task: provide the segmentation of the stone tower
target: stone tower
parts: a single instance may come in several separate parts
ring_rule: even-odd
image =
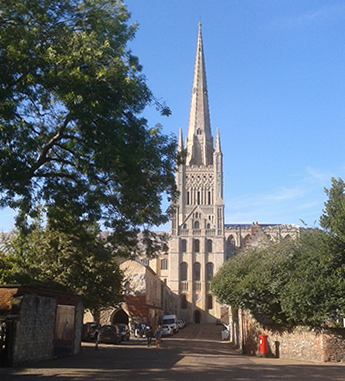
[[[220,317],[220,308],[210,291],[210,280],[225,259],[224,207],[223,198],[223,166],[219,132],[217,128],[215,146],[211,131],[204,54],[201,27],[199,22],[199,28],[194,73],[188,131],[187,138],[184,146],[181,128],[179,134],[178,150],[186,149],[187,153],[185,164],[179,166],[176,176],[176,180],[180,195],[175,207],[174,214],[171,219],[171,233],[169,253],[168,285],[174,293],[178,294],[178,302],[175,308],[175,312],[180,318],[184,317],[190,322],[213,322]]]

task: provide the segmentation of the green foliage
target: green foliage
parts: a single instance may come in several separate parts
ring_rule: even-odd
[[[250,309],[255,316],[262,312],[276,323],[286,326],[303,325],[314,327],[319,327],[341,319],[345,314],[345,246],[343,242],[318,229],[303,230],[301,236],[296,239],[273,244],[264,248],[242,252],[228,261],[217,273],[212,282],[212,290],[220,302],[236,307]]]
[[[99,231],[96,227],[86,222],[82,223],[74,218],[65,215],[64,227],[68,226],[68,229],[59,230],[54,224],[48,224],[44,229],[41,225],[41,221],[35,220],[35,228],[25,234],[19,230],[8,243],[9,253],[0,255],[0,282],[5,284],[16,283],[73,292],[82,296],[85,308],[95,311],[99,311],[108,307],[116,307],[122,300],[123,292],[122,288],[123,276],[109,245],[105,245],[105,241],[99,237]]]
[[[64,209],[83,220],[102,221],[115,232],[114,242],[136,245],[136,239],[128,240],[125,232],[131,231],[133,238],[140,228],[165,223],[169,217],[168,211],[161,210],[162,195],[167,194],[172,200],[176,196],[175,173],[176,139],[162,134],[159,126],[149,128],[145,119],[139,116],[147,105],[153,104],[165,115],[169,115],[170,110],[156,100],[147,86],[138,60],[127,47],[127,42],[134,37],[136,25],[128,25],[129,14],[121,0],[3,0],[0,6],[0,205],[19,209],[17,224],[20,228],[27,216],[34,217],[38,203],[44,204],[50,214],[50,208]]]
[[[325,188],[325,192],[329,198],[325,204],[325,208],[321,217],[320,218],[320,223],[323,228],[327,230],[330,234],[335,235],[339,238],[345,241],[345,184],[343,180],[339,178],[338,180],[331,178],[332,186],[329,190]]]

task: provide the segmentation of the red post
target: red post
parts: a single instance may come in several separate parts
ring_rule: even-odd
[[[268,339],[267,341],[268,336],[264,334],[260,334],[259,336],[260,340],[260,355],[263,355],[265,357],[268,353]]]

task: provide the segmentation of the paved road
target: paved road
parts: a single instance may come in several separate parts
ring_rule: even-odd
[[[182,381],[246,380],[298,380],[329,381],[345,380],[345,366],[338,364],[315,364],[245,356],[232,349],[230,343],[221,341],[221,326],[211,325],[190,325],[171,338],[165,338],[160,349],[146,347],[145,339],[134,339],[121,345],[101,345],[97,351],[92,344],[83,344],[81,353],[75,356],[37,363],[25,368],[0,368],[0,381],[15,380],[25,381],[38,380],[94,380],[138,380],[143,381],[148,380],[161,381],[165,380]]]

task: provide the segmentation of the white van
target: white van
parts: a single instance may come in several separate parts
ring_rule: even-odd
[[[166,324],[170,326],[173,330],[174,333],[177,333],[178,331],[177,316],[175,315],[164,315],[162,320],[162,324]]]

